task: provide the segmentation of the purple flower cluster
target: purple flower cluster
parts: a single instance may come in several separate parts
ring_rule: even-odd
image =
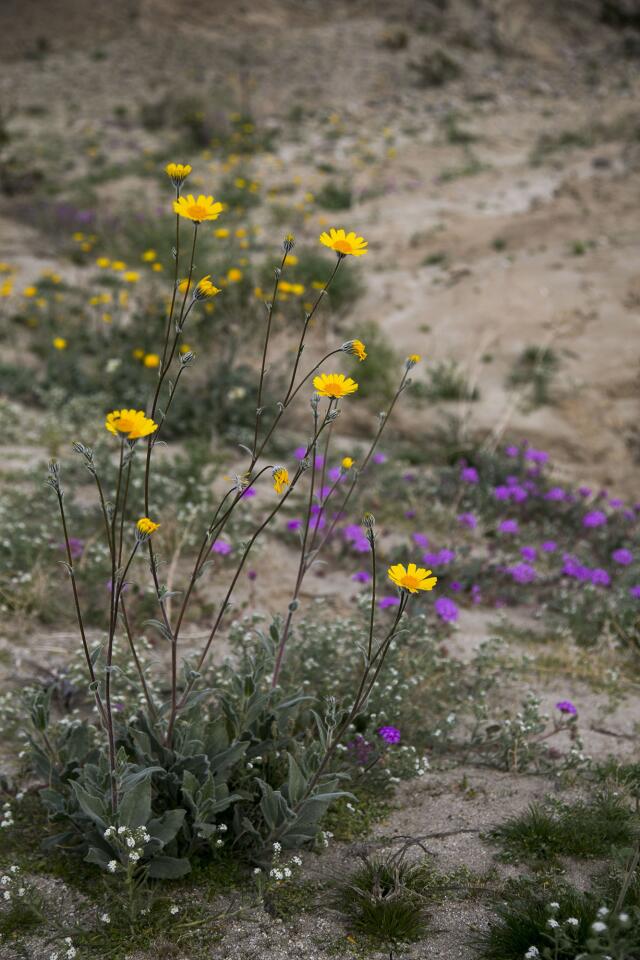
[[[436,613],[443,621],[448,623],[457,621],[459,614],[459,609],[457,604],[452,600],[446,597],[438,597],[434,604],[434,608]]]
[[[535,581],[537,576],[535,568],[529,564],[525,563],[519,563],[507,568],[506,572],[511,576],[514,582],[521,584],[527,584]]]
[[[356,552],[361,553],[365,553],[369,552],[370,547],[361,524],[348,524],[342,530],[342,534]]]
[[[401,731],[396,727],[389,725],[380,727],[377,731],[378,734],[386,743],[391,745],[399,743],[401,739]]]

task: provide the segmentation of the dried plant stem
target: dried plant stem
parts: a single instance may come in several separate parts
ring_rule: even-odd
[[[107,718],[103,702],[99,692],[97,680],[88,646],[75,575],[75,569],[70,544],[62,491],[58,489],[57,494],[66,552],[68,572],[71,580],[75,611],[91,684],[99,714],[106,728]]]

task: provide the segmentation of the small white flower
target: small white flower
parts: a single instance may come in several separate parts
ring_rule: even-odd
[[[177,915],[179,912],[179,906],[175,904],[172,904],[169,909],[169,912],[173,915]]]
[[[99,916],[100,921],[108,925],[111,921],[110,916],[107,912],[103,913]]]
[[[610,912],[608,908],[604,906],[603,906],[599,908],[597,912],[597,916],[602,919],[608,916],[609,912]]]
[[[607,925],[600,921],[595,921],[591,926],[591,928],[594,932],[599,933],[604,931],[607,929]]]
[[[559,903],[554,901],[554,902],[549,903],[548,908],[553,911],[555,911],[559,909],[560,908],[560,904]]]
[[[117,861],[113,858],[108,864],[107,866],[107,870],[111,873],[115,873],[117,868]]]
[[[260,875],[262,872],[261,868],[257,867],[255,867],[253,871],[254,876]]]
[[[540,957],[540,952],[536,946],[531,946],[526,952],[524,956],[526,960],[535,960]]]
[[[558,921],[552,918],[547,921],[547,926],[551,928],[551,929],[555,929],[559,927],[559,925]]]
[[[627,923],[629,920],[629,915],[626,913],[620,913],[618,916],[618,920],[622,923]]]
[[[273,850],[275,854],[280,853],[282,848],[280,843],[278,842],[274,842],[273,845]]]
[[[26,888],[22,887],[20,887],[17,892],[19,898],[20,897],[21,898],[25,896],[26,892]]]
[[[140,858],[140,854],[136,851],[132,851],[129,855],[129,861],[133,863],[134,863],[138,862]]]
[[[126,829],[127,828],[123,826],[119,826],[117,830],[118,835],[121,835],[125,833]]]
[[[574,917],[570,917],[566,919],[566,923],[571,926],[576,927],[579,925],[579,920]]]
[[[135,840],[131,837],[127,837],[126,840],[126,845],[131,849],[135,847]]]

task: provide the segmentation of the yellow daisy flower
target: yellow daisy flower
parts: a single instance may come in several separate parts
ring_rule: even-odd
[[[356,236],[355,232],[346,233],[344,229],[340,229],[330,228],[329,232],[323,232],[319,238],[321,243],[337,252],[339,256],[343,257],[347,255],[361,256],[367,253],[368,242],[361,237]]]
[[[274,490],[277,494],[281,494],[286,486],[290,485],[288,470],[283,467],[275,467],[272,473],[274,484]]]
[[[322,396],[338,399],[355,392],[358,388],[358,384],[350,378],[346,378],[344,374],[324,374],[314,377],[313,381],[313,385],[318,393]]]
[[[151,262],[157,259],[157,253],[154,249],[149,249],[144,251],[141,257],[144,262]]]
[[[62,337],[55,337],[52,342],[55,349],[58,350],[65,350],[68,344],[66,339]]]
[[[150,353],[145,355],[143,361],[144,366],[151,369],[156,368],[160,365],[160,356],[154,353]]]
[[[198,282],[195,288],[193,296],[197,301],[216,296],[220,292],[220,288],[218,288],[211,282],[210,275],[207,275]]]
[[[103,256],[96,259],[96,265],[103,269],[107,268],[111,266],[111,262],[109,258]]]
[[[138,360],[142,360],[143,359],[145,355],[145,351],[143,349],[139,348],[135,348],[132,352],[133,357]]]
[[[182,196],[177,200],[173,202],[173,208],[176,213],[197,223],[209,220],[216,220],[224,208],[221,202],[215,202],[213,196],[198,195],[197,201],[191,193],[186,198]]]
[[[137,522],[136,526],[138,531],[144,536],[148,536],[155,532],[159,528],[160,524],[153,521],[147,517],[142,517]]]
[[[417,354],[413,354],[408,356],[406,361],[407,369],[410,369],[422,360],[421,355]]]
[[[227,278],[229,282],[239,282],[243,276],[242,271],[236,268],[231,268],[227,274]]]
[[[140,275],[137,271],[128,271],[123,274],[124,281],[130,283],[134,283],[138,282]]]
[[[31,285],[24,288],[23,292],[23,296],[27,298],[34,298],[37,294],[37,289],[35,286]]]
[[[352,468],[355,462],[352,458],[347,456],[342,459],[341,463],[342,469],[348,470]]]
[[[230,232],[228,228],[217,228],[215,231],[215,236],[219,238],[227,238]]]
[[[176,188],[180,187],[181,185],[191,172],[193,168],[188,164],[182,164],[170,163],[165,167],[165,171]]]
[[[360,363],[368,357],[364,343],[358,339],[354,339],[343,343],[340,349],[344,352],[349,355],[357,356]]]
[[[432,571],[424,568],[417,567],[415,563],[409,563],[405,569],[404,564],[397,564],[390,566],[387,572],[390,580],[401,589],[411,593],[416,593],[422,590],[429,591],[433,589],[437,582],[437,577],[431,575]]]
[[[153,433],[158,429],[158,425],[151,419],[146,417],[145,412],[131,409],[114,410],[106,416],[105,428],[114,435],[123,434],[131,440],[140,439]]]

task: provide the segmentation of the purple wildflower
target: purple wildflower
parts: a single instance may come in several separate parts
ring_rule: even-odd
[[[577,715],[577,709],[573,703],[569,700],[565,700],[559,702],[555,704],[556,709],[560,711],[561,713],[571,715]]]
[[[630,588],[629,592],[631,596],[637,599],[640,599],[640,585],[635,585]]]
[[[445,623],[454,622],[458,619],[459,609],[456,603],[447,597],[440,597],[435,601],[434,608],[436,613]]]
[[[545,451],[530,448],[525,451],[525,458],[531,462],[540,464],[548,462],[549,458],[549,454]]]
[[[467,466],[462,468],[460,472],[460,477],[461,481],[471,484],[477,484],[479,481],[479,474],[476,468]]]
[[[614,562],[623,566],[629,566],[633,561],[633,555],[631,551],[625,548],[620,548],[613,551],[611,555]]]
[[[594,585],[603,586],[610,586],[611,580],[610,576],[607,571],[601,568],[594,568],[591,573],[591,581]]]
[[[564,489],[560,487],[552,487],[546,492],[544,499],[551,501],[563,501],[566,496]]]
[[[428,548],[429,542],[428,538],[425,535],[418,532],[413,532],[412,537],[413,541],[420,547],[424,549]]]
[[[386,454],[382,453],[383,452],[379,452],[373,455],[373,462],[377,464],[382,464],[386,462],[388,458],[387,458]]]
[[[369,583],[372,579],[372,575],[367,571],[358,571],[352,575],[351,579],[356,582],[361,583]]]
[[[382,609],[387,609],[395,606],[399,606],[400,602],[399,598],[395,596],[382,596],[378,601],[378,606]]]
[[[306,447],[300,446],[295,449],[294,454],[295,459],[301,461],[305,458],[306,452]]]
[[[470,513],[462,513],[457,518],[459,523],[464,526],[468,527],[470,529],[476,529],[478,524],[477,519],[474,514]]]
[[[531,546],[523,546],[520,551],[521,555],[525,561],[535,561],[537,554],[536,548]]]
[[[536,578],[536,573],[535,568],[528,564],[524,563],[519,563],[507,569],[507,573],[513,578],[514,582],[521,584],[532,583]]]
[[[223,540],[216,540],[212,546],[211,551],[212,552],[222,555],[228,555],[232,550],[232,546],[227,541]]]
[[[401,736],[401,731],[396,727],[388,725],[390,726],[384,726],[378,729],[377,733],[387,744],[396,744],[400,742]]]
[[[542,543],[541,545],[541,549],[546,552],[554,552],[557,548],[557,544],[554,540],[550,540]]]
[[[511,519],[505,519],[498,524],[498,531],[502,533],[517,533],[519,529],[518,521]]]
[[[518,457],[520,452],[518,447],[514,445],[509,445],[505,447],[505,453],[507,457],[514,458]]]
[[[302,520],[298,518],[294,518],[289,520],[288,519],[286,526],[291,531],[296,531],[301,528],[302,524]]]
[[[580,495],[584,498],[588,498],[591,494],[592,492],[591,488],[584,486],[580,486],[578,491]]]
[[[607,517],[605,513],[599,510],[587,512],[583,518],[583,526],[587,528],[595,528],[607,523]]]

